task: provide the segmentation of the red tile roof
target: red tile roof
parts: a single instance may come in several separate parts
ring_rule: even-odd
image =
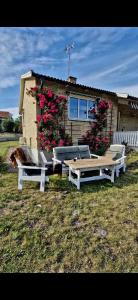
[[[8,118],[12,115],[8,112],[4,111],[0,111],[0,118]]]

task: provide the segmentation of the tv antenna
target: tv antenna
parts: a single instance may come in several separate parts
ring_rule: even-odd
[[[71,61],[71,51],[74,47],[75,43],[74,41],[72,44],[66,46],[64,50],[65,50],[68,55],[68,77],[70,75],[70,71]]]

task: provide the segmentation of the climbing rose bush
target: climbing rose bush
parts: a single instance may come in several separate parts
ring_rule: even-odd
[[[59,146],[63,146],[72,145],[71,138],[65,131],[64,125],[62,125],[64,122],[64,114],[67,107],[67,98],[64,96],[55,94],[51,89],[46,86],[46,82],[42,82],[44,83],[40,85],[42,86],[37,86],[32,88],[29,90],[27,90],[27,94],[30,95],[35,98],[37,104],[40,109],[40,114],[38,114],[36,118],[36,122],[38,127],[38,139],[40,144],[40,148],[45,149],[50,152],[52,151],[53,147]]]
[[[92,108],[90,112],[90,113],[94,114],[95,120],[95,122],[91,121],[89,122],[91,127],[91,129],[86,132],[82,137],[81,143],[84,144],[88,144],[90,147],[91,152],[92,152],[99,155],[103,155],[108,148],[111,142],[112,135],[112,131],[109,132],[108,135],[105,136],[104,129],[106,127],[107,123],[107,113],[108,109],[112,107],[112,101],[108,102],[103,99],[99,101],[97,101],[96,108]]]

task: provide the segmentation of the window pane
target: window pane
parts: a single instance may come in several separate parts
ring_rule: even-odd
[[[79,107],[79,118],[82,119],[87,119],[87,100],[81,100],[80,98]]]
[[[74,98],[70,98],[70,117],[73,118],[78,118],[78,99]]]
[[[93,112],[90,111],[93,109],[95,109],[95,101],[88,101],[88,119],[95,119],[95,116]]]

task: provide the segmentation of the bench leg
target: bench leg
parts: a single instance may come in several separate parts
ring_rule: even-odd
[[[119,171],[120,173],[119,169],[116,169],[116,176],[119,177]]]
[[[40,189],[41,192],[44,192],[45,188],[45,170],[41,170],[41,176]]]
[[[126,170],[126,164],[124,162],[123,169],[124,174]]]
[[[71,181],[71,169],[69,167],[69,181]]]
[[[23,170],[21,169],[19,169],[18,178],[18,190],[22,190],[23,186],[23,182],[22,178]]]

